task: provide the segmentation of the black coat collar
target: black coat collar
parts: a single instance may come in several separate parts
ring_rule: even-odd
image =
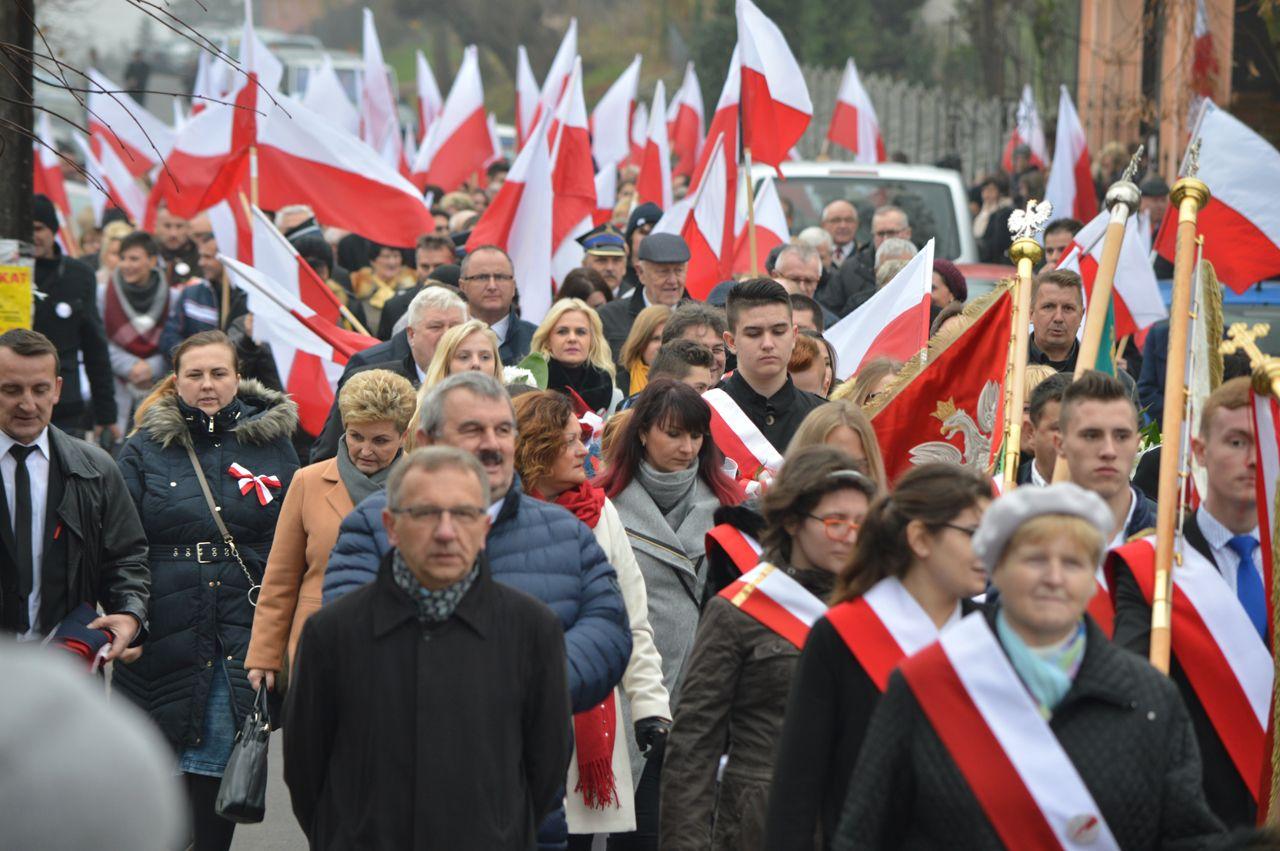
[[[395,584],[392,574],[392,562],[395,551],[391,550],[383,558],[376,581],[376,588],[373,601],[373,630],[375,638],[382,638],[406,622],[417,621],[417,610],[413,600]],[[477,557],[476,564],[479,570],[479,575],[472,586],[462,598],[449,620],[457,618],[483,638],[492,630],[494,614],[490,606],[486,605],[491,595],[492,578],[486,556],[483,551]]]

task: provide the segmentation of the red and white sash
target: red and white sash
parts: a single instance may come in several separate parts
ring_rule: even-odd
[[[825,603],[802,586],[794,579],[768,562],[762,562],[720,592],[721,596],[771,630],[792,643],[798,648],[802,648],[812,624],[827,611]]]
[[[1023,849],[1119,849],[1117,843],[1087,787],[1005,655],[983,616],[975,612],[942,634],[939,641],[902,664],[901,672],[1005,847]]]
[[[1172,650],[1216,732],[1257,804],[1265,804],[1269,784],[1263,785],[1269,768],[1268,728],[1274,679],[1274,660],[1238,600],[1214,564],[1189,545],[1184,547],[1182,564],[1172,571]],[[1149,605],[1153,601],[1155,568],[1155,536],[1151,536],[1112,550],[1112,557],[1122,560],[1132,574]]]
[[[712,528],[705,536],[705,548],[708,552],[715,548],[722,550],[740,573],[746,573],[759,563],[763,547],[753,538],[729,523],[722,523]]]
[[[767,484],[781,467],[782,457],[736,402],[722,389],[714,388],[705,392],[702,397],[710,405],[712,439],[724,455],[736,463],[738,468],[738,480],[746,482],[756,481]]]
[[[880,581],[861,597],[833,606],[826,616],[859,663],[882,692],[886,688],[889,675],[904,658],[917,652],[938,638],[939,632],[934,623],[897,578],[890,577]]]
[[[1088,603],[1087,611],[1104,634],[1110,639],[1114,633],[1114,603],[1110,593],[1106,576],[1101,565],[1096,572],[1096,588],[1095,593]]]

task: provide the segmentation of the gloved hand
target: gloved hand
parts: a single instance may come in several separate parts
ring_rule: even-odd
[[[654,716],[635,720],[634,727],[636,742],[642,754],[650,759],[661,758],[672,723],[669,719]]]

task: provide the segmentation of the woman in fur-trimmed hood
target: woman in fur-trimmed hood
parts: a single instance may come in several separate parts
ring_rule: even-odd
[[[249,590],[261,582],[280,508],[299,461],[290,441],[298,422],[296,405],[285,395],[239,377],[235,349],[220,330],[194,334],[173,351],[174,370],[138,408],[138,425],[117,460],[148,537],[153,594],[150,604],[151,631],[145,644],[115,667],[113,686],[148,712],[180,754],[179,765],[192,800],[196,848],[228,848],[234,824],[215,815],[212,806],[236,732],[255,698],[243,667],[256,603]],[[225,544],[191,460],[192,451],[236,548]]]

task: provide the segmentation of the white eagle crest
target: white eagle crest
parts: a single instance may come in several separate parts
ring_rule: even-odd
[[[963,437],[964,451],[945,441],[928,441],[910,449],[910,461],[914,465],[936,462],[944,462],[968,467],[978,472],[985,472],[990,453],[1001,389],[998,381],[988,380],[981,392],[977,404],[976,419],[965,410],[957,408],[953,398],[938,402],[933,416],[942,422],[940,433],[946,439],[958,433]]]
[[[1008,226],[1014,240],[1022,238],[1032,238],[1041,230],[1049,220],[1052,214],[1053,204],[1046,200],[1035,203],[1028,203],[1026,210],[1015,210],[1009,215]]]

